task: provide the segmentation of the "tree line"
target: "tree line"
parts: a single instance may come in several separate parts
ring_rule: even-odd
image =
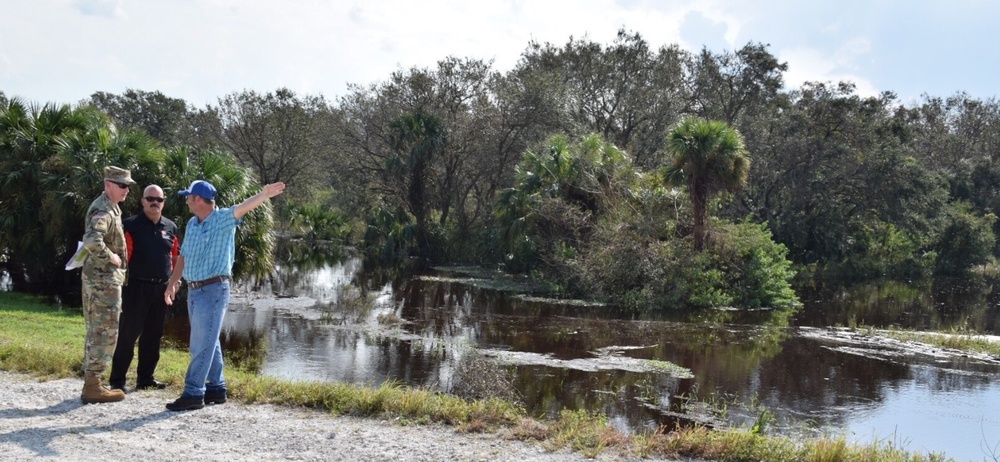
[[[207,159],[215,159],[249,183],[287,182],[290,190],[276,205],[278,227],[287,232],[357,245],[379,260],[474,263],[533,274],[564,294],[652,308],[730,304],[750,306],[790,303],[790,262],[801,272],[856,278],[952,275],[996,260],[1000,200],[1000,106],[995,99],[980,100],[961,93],[945,98],[924,95],[921,102],[904,104],[891,92],[861,97],[850,82],[810,82],[796,89],[784,90],[783,73],[788,69],[761,44],[752,42],[735,51],[691,53],[673,45],[654,48],[638,34],[621,30],[609,45],[571,37],[564,45],[530,42],[513,69],[500,73],[487,61],[446,56],[435,67],[398,70],[381,82],[352,86],[334,101],[281,89],[264,94],[248,90],[229,94],[200,109],[156,91],[129,90],[119,95],[98,92],[76,105],[38,107],[0,95],[0,253],[16,287],[31,285],[19,275],[32,274],[22,255],[48,259],[31,264],[44,268],[58,262],[78,236],[75,209],[97,194],[95,177],[104,161],[132,168],[141,181],[183,185]],[[741,179],[715,175],[719,194],[702,195],[687,177],[698,164],[683,161],[678,130],[691,121],[714,121],[734,130],[747,161]],[[69,114],[85,120],[62,126]],[[27,278],[44,286],[48,276]]]

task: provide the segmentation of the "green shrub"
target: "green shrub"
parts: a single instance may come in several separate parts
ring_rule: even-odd
[[[288,205],[288,212],[290,216],[290,224],[305,238],[312,241],[319,240],[326,240],[340,242],[345,242],[351,231],[351,225],[345,217],[335,209],[330,208],[321,204],[293,204]]]
[[[934,266],[937,253],[930,251],[921,250],[922,245],[919,239],[911,233],[892,224],[881,221],[875,221],[857,225],[848,249],[848,253],[845,259],[839,263],[829,265],[827,272],[841,278],[852,280],[886,277],[894,277],[917,278],[929,276]]]
[[[962,274],[975,266],[985,264],[990,260],[995,243],[995,237],[992,227],[997,220],[996,216],[990,213],[984,216],[976,216],[969,205],[963,202],[955,202],[946,211],[947,223],[942,231],[935,240],[933,250],[938,254],[934,270],[935,274],[948,275]]]
[[[761,307],[788,306],[798,301],[789,283],[795,274],[787,257],[787,248],[782,244],[774,242],[766,224],[747,223],[729,224],[724,226],[725,238],[709,252],[719,259],[715,266],[727,269],[725,273],[726,283],[733,298],[739,306],[755,308]]]
[[[748,308],[788,306],[798,302],[789,282],[794,275],[784,246],[773,242],[765,224],[742,223],[738,224],[716,224],[708,246],[703,252],[694,251],[690,241],[683,239],[651,240],[623,225],[599,234],[601,238],[578,257],[560,264],[557,272],[546,274],[551,278],[557,279],[575,295],[603,300],[637,309],[672,310],[690,308],[729,306]]]
[[[389,206],[380,206],[371,211],[367,219],[367,226],[362,247],[366,255],[379,261],[386,265],[390,265],[407,257],[415,246],[415,231],[411,216],[399,207],[394,209]]]

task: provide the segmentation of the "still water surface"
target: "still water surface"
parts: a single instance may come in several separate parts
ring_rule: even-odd
[[[614,425],[625,431],[652,429],[684,420],[713,421],[704,403],[727,406],[729,424],[750,425],[765,408],[775,415],[772,432],[796,435],[843,434],[855,442],[885,441],[908,450],[943,452],[957,460],[993,460],[1000,442],[1000,366],[986,362],[863,348],[819,335],[814,328],[854,325],[998,333],[1000,295],[990,287],[965,281],[930,284],[881,283],[854,287],[815,287],[798,289],[805,306],[795,313],[758,312],[747,315],[721,311],[677,317],[613,313],[610,307],[539,299],[508,289],[485,275],[445,269],[383,285],[366,275],[357,258],[345,257],[333,262],[281,267],[270,280],[243,284],[234,299],[224,327],[225,349],[252,347],[266,351],[260,373],[293,380],[346,382],[374,386],[390,380],[413,386],[450,390],[459,385],[458,364],[475,352],[510,364],[511,378],[530,415],[556,416],[562,409],[584,409],[606,413]],[[187,327],[184,313],[177,313],[168,324],[168,334],[176,343],[186,344]],[[649,367],[670,362],[682,369]]]

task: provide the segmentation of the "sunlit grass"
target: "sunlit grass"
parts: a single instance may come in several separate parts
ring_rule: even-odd
[[[360,387],[341,383],[315,382],[292,382],[254,375],[243,371],[227,372],[227,380],[232,396],[250,403],[267,403],[298,406],[329,410],[332,414],[399,419],[420,423],[437,422],[460,426],[483,421],[488,427],[507,426],[516,422],[523,414],[522,410],[502,400],[479,400],[470,402],[457,397],[422,389],[416,389],[388,381],[377,388]]]
[[[545,442],[545,446],[553,450],[566,446],[582,453],[588,457],[595,457],[608,447],[622,445],[628,440],[625,436],[608,425],[606,418],[602,415],[579,411],[564,410],[560,414],[560,418],[552,424],[552,437]]]
[[[819,438],[798,443],[789,438],[760,435],[737,429],[710,430],[703,427],[695,427],[668,433],[659,433],[634,439],[636,454],[656,454],[674,457],[695,457],[712,460],[741,461],[834,462],[861,461],[880,462],[884,461],[933,462],[950,460],[941,455],[912,453],[904,450],[891,441],[879,441],[869,445],[853,445],[844,436]]]
[[[1000,357],[1000,339],[993,338],[973,333],[958,332],[950,333],[922,332],[894,329],[881,331],[887,336],[902,341],[918,342],[937,347],[977,353],[983,353]]]
[[[646,361],[648,365],[652,368],[657,370],[673,372],[678,373],[691,373],[688,369],[670,362],[666,361],[656,360],[651,359]]]
[[[86,329],[82,313],[79,309],[67,309],[46,304],[40,298],[17,293],[0,292],[0,362],[0,369],[29,373],[41,378],[82,377],[82,367],[84,340]],[[186,370],[188,356],[187,352],[171,349],[163,349],[158,373],[182,379]]]
[[[606,417],[598,413],[564,410],[554,421],[528,418],[522,408],[501,399],[468,399],[389,382],[375,388],[328,382],[294,382],[261,376],[252,370],[237,368],[227,364],[226,375],[231,399],[248,403],[266,403],[323,410],[339,415],[382,418],[402,424],[441,423],[451,425],[458,431],[497,431],[510,438],[538,442],[550,450],[570,448],[592,458],[607,450],[640,457],[691,457],[706,460],[746,461],[944,461],[942,456],[913,454],[884,441],[866,445],[853,445],[843,438],[821,439],[803,442],[753,432],[748,429],[711,430],[699,427],[670,432],[625,435],[609,424]],[[49,305],[35,297],[0,291],[0,370],[24,372],[43,379],[81,376],[85,324],[80,310],[62,309]],[[189,357],[187,352],[170,347],[163,347],[156,378],[171,383],[170,388],[180,394]]]
[[[47,378],[77,375],[81,372],[85,329],[80,311],[63,310],[57,309],[43,303],[37,298],[15,293],[3,293],[0,304],[3,308],[0,321],[0,366],[7,370],[31,373],[38,376]]]

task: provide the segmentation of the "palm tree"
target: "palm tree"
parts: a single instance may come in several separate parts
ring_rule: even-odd
[[[41,219],[46,225],[45,233],[42,237],[48,242],[58,245],[66,244],[71,250],[75,250],[75,245],[83,229],[83,217],[90,202],[102,192],[103,167],[113,165],[131,170],[133,179],[138,182],[137,190],[133,190],[121,207],[124,215],[129,215],[131,210],[137,210],[143,186],[161,178],[163,155],[155,141],[143,132],[128,128],[120,131],[108,117],[92,106],[84,106],[75,110],[90,121],[85,129],[69,133],[60,141],[57,155],[50,158],[44,165],[45,170],[40,182],[43,191]]]
[[[687,184],[692,203],[694,223],[694,248],[698,251],[703,250],[708,230],[706,224],[706,205],[711,196],[723,190],[734,192],[745,185],[750,167],[750,161],[740,133],[724,122],[689,117],[683,120],[668,133],[666,147],[672,158],[671,166],[665,170],[665,178],[669,184]]]
[[[68,105],[30,105],[15,97],[0,105],[0,173],[0,243],[0,252],[6,260],[3,264],[11,279],[14,290],[53,294],[63,288],[68,280],[62,266],[68,250],[65,242],[52,242],[45,239],[46,234],[51,235],[50,226],[43,218],[46,170],[57,156],[68,135],[85,130],[91,120],[83,111],[73,109]],[[80,233],[82,233],[82,211],[80,217]],[[75,244],[69,252],[75,251]]]
[[[572,143],[567,135],[557,134],[548,138],[544,145],[547,149],[526,151],[521,161],[516,167],[513,187],[501,191],[495,206],[495,215],[499,222],[501,239],[511,251],[511,255],[525,251],[532,253],[558,242],[578,244],[595,219],[622,202],[620,198],[631,196],[631,182],[635,177],[631,161],[625,153],[599,135],[592,134]]]
[[[0,268],[9,274],[14,290],[62,296],[69,303],[79,291],[79,275],[63,270],[64,261],[74,252],[84,227],[83,216],[89,203],[100,193],[104,165],[115,165],[129,169],[140,188],[152,183],[160,184],[168,192],[182,189],[195,179],[206,179],[218,187],[220,206],[231,206],[260,191],[252,172],[238,165],[233,157],[221,152],[204,152],[191,162],[185,149],[171,149],[165,152],[144,132],[132,129],[118,130],[107,116],[92,106],[31,106],[15,98],[0,104],[0,181]],[[237,257],[234,267],[234,277],[267,274],[273,267],[271,253],[273,243],[270,204],[266,204],[244,218],[236,237]],[[172,200],[163,212],[182,226],[190,215],[182,201]],[[141,189],[137,189],[123,206],[123,214],[136,210]]]
[[[427,217],[430,207],[427,198],[427,184],[433,159],[444,147],[447,141],[447,131],[441,119],[420,109],[413,113],[405,115],[390,122],[390,144],[397,153],[396,157],[391,158],[387,170],[402,178],[406,186],[405,201],[416,222],[416,236],[418,255],[426,258],[430,256],[430,245],[427,232]]]

